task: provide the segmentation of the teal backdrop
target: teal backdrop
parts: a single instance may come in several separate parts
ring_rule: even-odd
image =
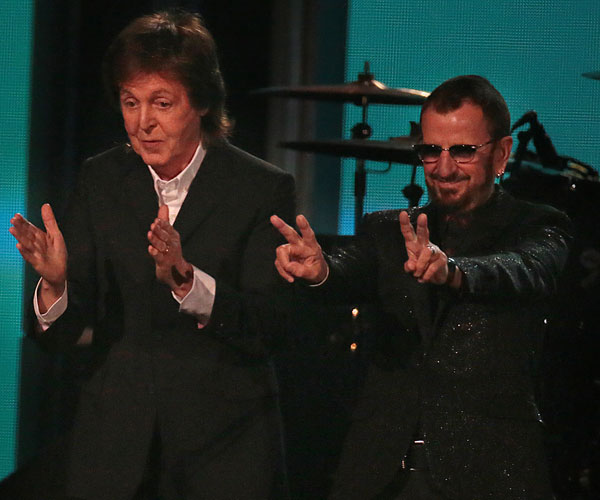
[[[346,64],[346,81],[354,81],[368,60],[376,79],[389,86],[431,91],[444,80],[460,74],[479,74],[489,79],[505,97],[514,122],[526,111],[534,108],[560,154],[572,156],[596,167],[600,167],[600,82],[580,77],[583,72],[600,71],[600,0],[349,0]],[[400,190],[410,181],[411,167],[395,164],[388,173],[368,173],[364,212],[408,206]],[[409,134],[409,120],[419,121],[419,107],[372,105],[369,110],[369,120],[374,132],[372,138],[381,140]],[[354,231],[353,160],[343,160],[342,169],[338,233],[351,235]],[[360,120],[360,108],[347,104],[344,117],[345,138],[350,138],[350,127]],[[387,164],[366,162],[369,170],[385,169]],[[417,180],[424,187],[421,168]],[[420,202],[427,202],[426,194]]]
[[[22,332],[23,265],[19,254],[15,247],[15,241],[9,233],[10,219],[15,212],[25,213],[27,186],[27,174],[29,139],[30,85],[33,9],[33,0],[2,0],[0,7],[0,102],[0,324],[0,479],[14,470],[16,463],[16,440],[17,432],[20,353]]]

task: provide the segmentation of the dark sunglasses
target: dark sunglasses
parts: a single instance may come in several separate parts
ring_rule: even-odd
[[[441,155],[442,151],[448,151],[453,160],[458,163],[464,163],[472,161],[478,149],[494,142],[494,140],[478,145],[462,144],[453,145],[448,148],[442,148],[441,146],[433,144],[414,144],[412,147],[422,162],[431,163],[438,161]]]

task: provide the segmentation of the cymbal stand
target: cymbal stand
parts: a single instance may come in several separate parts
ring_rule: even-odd
[[[363,216],[364,204],[364,199],[366,192],[366,180],[365,159],[356,159],[356,164],[354,178],[355,214],[355,232]],[[361,99],[362,117],[362,121],[354,125],[351,130],[352,134],[352,139],[356,139],[367,140],[372,134],[372,129],[367,122],[368,112],[368,100],[364,95]],[[368,74],[368,61],[365,64],[365,73]],[[359,78],[364,75],[360,74]]]
[[[366,180],[365,159],[356,159],[356,165],[354,179],[355,213],[355,232],[362,218],[364,209],[364,200],[366,193]],[[368,114],[368,98],[362,95],[360,103],[354,102],[362,107],[362,121],[353,126],[351,130],[353,139],[368,140],[372,134],[372,129],[367,122]],[[417,166],[413,166],[411,183],[405,187],[402,191],[405,197],[409,200],[410,206],[417,206],[420,199],[423,193],[423,189],[415,183]],[[358,74],[358,81],[366,85],[374,81],[374,75],[370,71],[370,65],[368,61],[365,61],[363,72]],[[411,135],[420,136],[420,126],[411,121]]]

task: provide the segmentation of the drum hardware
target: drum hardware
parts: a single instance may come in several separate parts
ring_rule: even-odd
[[[369,72],[369,63],[365,62],[364,71],[358,74],[358,80],[340,85],[322,85],[287,87],[270,87],[250,92],[255,95],[262,95],[272,97],[285,97],[305,99],[350,102],[363,107],[368,103],[377,104],[422,105],[430,93],[418,90],[402,88],[391,88],[374,79],[374,74]]]
[[[414,183],[418,161],[411,147],[420,134],[415,134],[413,125],[410,136],[391,139],[387,141],[370,141],[372,129],[368,122],[368,104],[422,105],[430,93],[413,89],[391,88],[374,79],[374,74],[370,72],[370,63],[366,60],[363,72],[358,74],[358,80],[340,85],[326,85],[291,87],[271,87],[251,92],[256,95],[350,102],[362,107],[362,120],[351,128],[351,140],[319,141],[294,141],[281,143],[280,147],[325,154],[355,158],[356,164],[354,178],[355,216],[355,228],[362,218],[366,191],[366,177],[365,160],[383,161],[405,163],[413,166],[412,182],[402,191],[411,203],[422,195],[422,189]]]
[[[420,199],[424,192],[423,188],[415,182],[416,179],[417,165],[413,165],[410,184],[406,185],[402,190],[403,195],[408,199],[410,207],[414,207],[418,206]]]
[[[367,160],[394,163],[399,163],[411,165],[420,165],[420,162],[412,147],[416,140],[415,137],[407,136],[396,137],[386,141],[355,139],[345,140],[288,141],[278,144],[282,147],[299,151],[308,152]]]
[[[584,73],[583,72],[581,76],[591,79],[598,80],[600,80],[600,71],[596,71],[594,72],[590,72]]]
[[[417,141],[419,137],[409,136],[393,137],[386,141],[364,140],[360,139],[319,141],[293,141],[280,143],[281,147],[308,152],[355,158],[359,160],[366,160],[388,162],[390,166],[394,162],[413,166],[411,182],[403,188],[402,192],[409,201],[410,206],[417,206],[424,191],[419,185],[415,183],[417,167],[421,164],[419,159],[412,149],[412,145]],[[388,171],[390,167],[385,170],[367,170],[371,173],[383,173]]]

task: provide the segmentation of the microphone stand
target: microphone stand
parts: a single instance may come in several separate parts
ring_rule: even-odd
[[[508,171],[512,173],[516,172],[520,169],[523,160],[527,151],[528,145],[532,138],[533,134],[530,128],[529,130],[520,131],[517,135],[518,141],[518,145],[509,168]]]

